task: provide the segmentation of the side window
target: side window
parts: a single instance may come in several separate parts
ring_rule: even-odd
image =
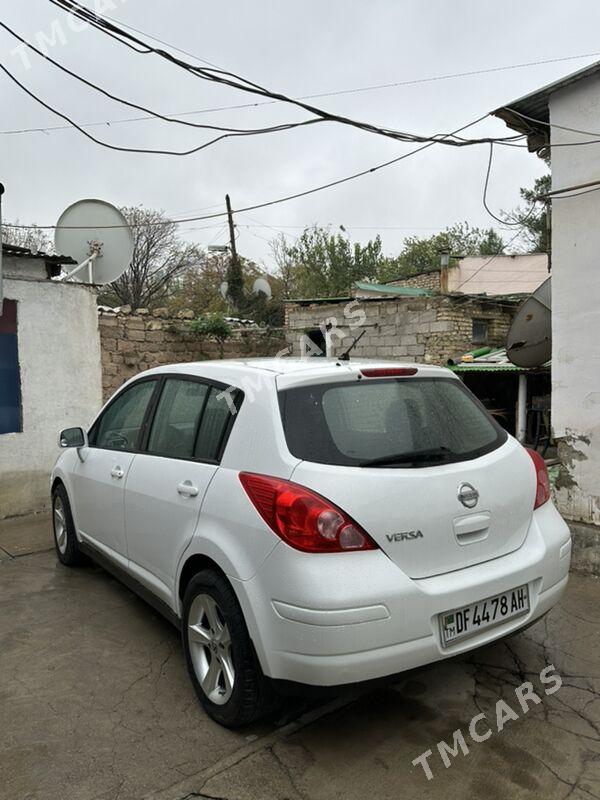
[[[198,432],[198,425],[204,409],[209,387],[201,382],[169,378],[165,382],[155,415],[146,452],[167,457],[190,459],[194,457],[194,446]]]
[[[132,386],[121,394],[106,410],[92,430],[90,443],[95,447],[128,451],[136,450],[139,445],[140,435],[146,411],[151,398],[156,386],[155,380],[141,382]]]
[[[210,392],[201,423],[195,450],[195,457],[204,460],[218,460],[224,439],[235,416],[231,407],[232,403],[237,411],[241,400],[241,393],[233,394],[225,392],[221,389],[213,387]]]

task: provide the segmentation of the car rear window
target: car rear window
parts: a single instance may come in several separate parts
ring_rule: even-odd
[[[334,465],[367,466],[370,461],[393,459],[389,466],[412,467],[466,460],[490,452],[506,440],[507,435],[474,396],[455,378],[407,378],[376,380],[367,379],[290,388],[279,393],[281,414],[288,448],[293,455],[303,460]]]

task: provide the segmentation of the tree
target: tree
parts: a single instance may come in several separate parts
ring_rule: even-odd
[[[233,308],[234,313],[238,316],[245,316],[246,296],[244,282],[244,275],[240,258],[231,254],[230,261],[226,274],[227,292],[227,297]]]
[[[272,257],[275,264],[275,274],[281,284],[282,297],[289,300],[292,296],[294,273],[294,263],[285,234],[279,233],[277,237],[269,242]]]
[[[202,256],[202,252],[197,245],[183,243],[177,236],[177,225],[168,219],[163,212],[136,206],[121,209],[132,228],[134,243],[133,257],[128,268],[118,280],[110,284],[100,295],[100,301],[110,304],[128,304],[134,309],[142,307],[152,307],[165,301],[176,278],[197,264]]]
[[[396,267],[396,277],[407,277],[411,275],[439,268],[440,262],[440,251],[448,251],[453,256],[495,255],[504,252],[504,243],[501,237],[491,228],[483,230],[479,228],[470,226],[468,222],[464,222],[448,227],[443,231],[426,238],[416,236],[408,237],[404,240],[404,247],[399,256],[391,261],[391,266]]]
[[[529,206],[524,209],[519,207],[505,215],[507,221],[520,227],[521,233],[521,238],[529,252],[549,252],[549,227],[550,203],[549,199],[537,200],[539,196],[548,193],[551,189],[551,175],[547,174],[535,180],[533,188],[521,187],[520,196]]]
[[[40,228],[34,223],[29,228],[19,228],[14,226],[19,225],[19,220],[12,224],[8,223],[2,225],[2,242],[16,246],[30,249],[32,253],[43,252],[48,254],[53,252],[53,243],[46,231]]]
[[[281,242],[274,244],[279,251],[279,278],[284,280],[280,264],[284,262],[286,291],[297,297],[332,296],[347,294],[354,282],[361,279],[374,281],[378,279],[381,266],[387,261],[382,252],[382,244],[379,236],[365,245],[351,243],[345,232],[332,233],[330,229],[316,226],[305,229],[294,245],[284,250]]]

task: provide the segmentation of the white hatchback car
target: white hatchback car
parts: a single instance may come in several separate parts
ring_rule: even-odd
[[[85,553],[119,576],[180,626],[188,670],[206,712],[221,723],[232,727],[253,720],[267,707],[274,688],[289,690],[291,685],[336,686],[382,677],[464,652],[504,636],[542,616],[557,602],[567,583],[570,559],[570,532],[552,503],[544,461],[507,434],[449,370],[423,365],[318,359],[260,359],[181,364],[150,370],[126,383],[102,410],[87,434],[78,427],[61,432],[62,451],[51,477],[56,550],[61,563],[72,565]]]

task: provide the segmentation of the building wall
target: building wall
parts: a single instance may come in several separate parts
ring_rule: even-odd
[[[186,319],[168,317],[165,310],[158,309],[152,314],[100,312],[99,322],[102,356],[102,385],[103,395],[106,399],[127,380],[141,371],[166,364],[224,358],[244,358],[275,355],[285,347],[283,332],[274,330],[269,332],[249,328],[235,330],[231,338],[221,346],[214,340],[201,339],[189,333]]]
[[[440,291],[440,270],[422,273],[411,277],[394,280],[389,282],[390,285],[414,288],[421,288],[433,291]]]
[[[570,519],[600,525],[600,327],[600,279],[599,264],[600,242],[600,192],[591,192],[578,196],[552,202],[552,316],[553,338],[552,377],[552,417],[555,436],[560,438],[559,449],[562,465],[558,483],[557,500],[561,512]],[[600,78],[592,77],[557,92],[550,98],[550,118],[552,123],[589,131],[600,129]],[[583,147],[557,147],[552,150],[552,189],[560,189],[598,179],[600,172],[600,145],[593,144]],[[589,136],[552,128],[552,144],[590,140]]]
[[[448,269],[448,292],[460,291],[466,294],[487,294],[491,296],[502,294],[530,294],[548,277],[548,256],[544,253],[537,254],[513,255],[465,257],[454,266]],[[423,288],[436,291],[440,290],[440,270],[393,281],[391,285]]]
[[[327,305],[290,305],[287,314],[287,343],[293,355],[302,355],[301,338],[308,329],[316,328],[325,323],[334,323],[329,338],[331,344],[328,355],[339,356],[364,328],[366,332],[353,352],[356,357],[377,358],[443,364],[450,358],[473,348],[472,337],[472,322],[474,318],[488,320],[489,346],[504,347],[508,329],[514,313],[514,308],[469,300],[465,302],[443,296],[428,298],[414,298],[367,300]]]
[[[509,294],[529,294],[536,290],[548,276],[548,257],[544,252],[535,254],[486,256],[470,256],[460,260],[457,265],[448,270],[448,292],[459,291],[468,294],[486,294],[490,295]]]
[[[17,301],[18,327],[18,342],[22,403],[23,432],[0,435],[0,518],[42,510],[48,506],[50,489],[49,474],[59,453],[58,436],[61,429],[89,423],[101,403],[100,346],[95,291],[83,285],[57,283],[46,280],[6,279],[4,283],[4,297]],[[15,274],[8,263],[7,274]],[[21,263],[25,266],[25,259],[19,259],[19,272]]]

